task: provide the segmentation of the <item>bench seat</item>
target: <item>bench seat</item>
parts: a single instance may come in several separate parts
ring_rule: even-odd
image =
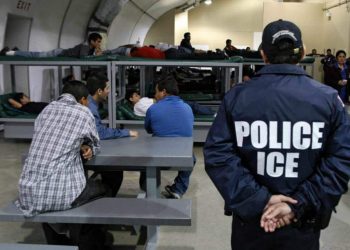
[[[148,199],[126,198],[102,198],[88,203],[76,208],[68,210],[55,212],[43,213],[31,218],[24,217],[22,212],[17,209],[13,202],[12,202],[0,210],[0,221],[23,222],[58,223],[101,224],[152,225],[167,225],[186,226],[191,225],[191,200],[181,199],[182,200],[160,199]]]

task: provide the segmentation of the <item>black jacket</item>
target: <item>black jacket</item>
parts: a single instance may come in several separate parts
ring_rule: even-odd
[[[338,83],[341,79],[342,81],[341,70],[335,65],[337,64],[334,64],[330,65],[325,65],[324,68],[324,78],[325,84],[326,84],[332,87],[338,91],[338,93],[343,86],[339,85]],[[346,86],[347,92],[347,96],[349,96],[350,90],[350,80]],[[349,80],[349,71],[350,69],[348,65],[348,69],[346,72],[346,79]]]
[[[350,124],[348,115],[335,90],[310,78],[299,66],[282,64],[280,65],[267,65],[257,73],[257,76],[243,84],[239,84],[232,88],[225,96],[208,135],[204,148],[205,168],[209,176],[225,200],[225,210],[230,211],[244,220],[259,219],[271,195],[276,194],[282,194],[290,196],[298,200],[298,209],[303,212],[305,208],[311,208],[315,213],[319,213],[323,208],[331,209],[336,206],[341,195],[347,190],[350,173]]]

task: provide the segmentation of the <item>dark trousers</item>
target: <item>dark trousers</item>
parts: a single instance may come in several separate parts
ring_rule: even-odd
[[[184,101],[192,108],[193,114],[198,115],[213,115],[216,113],[211,108],[203,105],[201,105],[194,101]]]
[[[122,184],[123,178],[123,171],[108,171],[106,172],[100,172],[101,177],[102,181],[103,184],[106,185],[110,192],[107,196],[114,197],[116,196]]]
[[[280,229],[276,229],[276,231],[272,233],[265,233],[263,229],[260,226],[258,221],[250,223],[246,223],[234,216],[232,226],[231,244],[232,250],[306,250],[319,250],[319,246],[320,230],[316,230],[312,228],[296,228],[292,226],[287,226]]]
[[[59,245],[75,245],[79,247],[79,250],[100,250],[105,249],[106,237],[106,231],[102,225],[88,224],[69,224],[61,225],[68,229],[69,237],[65,236],[67,235],[57,233],[48,223],[43,223],[42,225],[46,239],[48,244]],[[85,188],[78,198],[72,203],[72,208],[80,206],[88,202],[105,196],[108,191],[106,188],[106,185],[102,184],[100,180],[94,180],[88,179],[87,183]]]

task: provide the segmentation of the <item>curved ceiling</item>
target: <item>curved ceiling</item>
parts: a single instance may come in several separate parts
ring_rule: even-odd
[[[109,28],[108,35],[108,39],[107,43],[109,48],[113,48],[124,44],[135,43],[138,39],[142,44],[148,31],[152,25],[157,19],[170,10],[188,3],[193,4],[196,0],[129,0],[115,18]]]

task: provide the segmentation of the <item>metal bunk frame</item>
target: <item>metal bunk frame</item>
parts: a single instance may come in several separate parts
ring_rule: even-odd
[[[311,75],[313,78],[314,74],[314,62],[300,62],[298,65],[302,67],[311,67]],[[260,61],[255,61],[249,62],[249,60],[244,60],[243,63],[243,65],[265,65],[265,64],[262,60]]]
[[[129,61],[112,61],[112,76],[111,93],[115,93],[112,95],[112,103],[115,103],[112,107],[113,127],[117,127],[118,125],[122,125],[126,128],[137,130],[141,133],[144,133],[144,121],[126,120],[116,120],[116,113],[117,103],[124,99],[125,95],[125,81],[123,72],[124,72],[126,66],[140,66],[140,91],[144,90],[145,86],[145,67],[150,66],[161,66],[201,67],[220,67],[224,68],[224,80],[225,92],[229,90],[230,86],[230,69],[233,68],[239,72],[236,75],[236,82],[242,82],[242,72],[243,64],[235,62],[206,61],[163,61],[157,60],[139,61],[131,60]],[[209,129],[212,123],[210,122],[195,122],[193,136],[194,142],[204,142]],[[121,83],[119,84],[117,90],[117,80],[116,76],[117,72]],[[115,96],[117,92],[119,95]]]
[[[108,100],[108,126],[114,128],[121,124],[128,128],[138,130],[142,133],[145,133],[143,127],[143,121],[125,120],[117,120],[116,115],[117,103],[124,99],[125,93],[125,81],[123,72],[126,66],[140,66],[140,89],[144,90],[146,83],[146,78],[145,67],[150,66],[159,66],[204,67],[224,67],[224,86],[226,92],[230,87],[230,81],[231,69],[234,68],[239,73],[235,75],[235,82],[242,82],[243,65],[264,65],[264,63],[258,61],[246,62],[231,62],[209,61],[178,61],[144,60],[97,61],[73,60],[61,61],[43,60],[41,59],[37,61],[33,60],[18,60],[0,61],[0,64],[11,66],[11,73],[12,87],[15,91],[16,82],[15,81],[14,66],[58,66],[58,77],[59,81],[56,85],[56,95],[58,96],[58,90],[61,89],[62,66],[106,66],[108,77],[111,81],[111,89]],[[33,137],[34,119],[12,118],[0,118],[0,122],[4,123],[4,134],[5,138],[14,138],[29,139]],[[204,142],[207,133],[211,125],[211,122],[195,122],[193,138],[195,142]],[[300,66],[311,67],[312,76],[314,71],[314,63],[299,63]],[[122,83],[118,85],[118,96],[116,96],[117,90],[117,78],[116,76],[117,72]]]
[[[109,79],[111,79],[111,61],[96,61],[74,60],[68,61],[70,60],[59,61],[45,60],[41,59],[39,60],[24,60],[22,61],[18,60],[0,61],[0,64],[6,65],[10,65],[11,73],[11,78],[12,90],[15,91],[16,87],[16,82],[14,70],[16,66],[58,66],[58,83],[55,84],[55,96],[58,97],[62,84],[61,80],[62,78],[62,66],[106,66]],[[33,137],[34,125],[34,119],[14,118],[0,118],[0,122],[2,122],[4,127],[4,138],[21,139],[30,139]],[[111,94],[110,92],[108,107],[112,107],[112,101]],[[108,122],[109,126],[112,126],[112,117],[109,117]]]

